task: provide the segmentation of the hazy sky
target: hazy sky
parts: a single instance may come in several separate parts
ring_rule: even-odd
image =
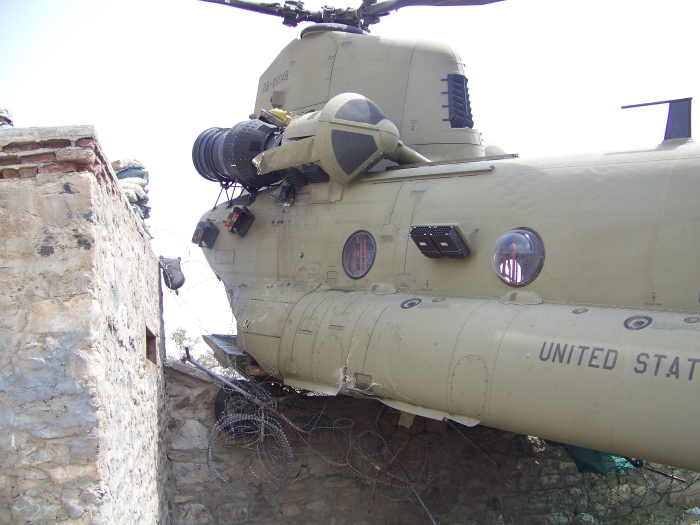
[[[283,27],[280,19],[193,0],[0,0],[0,105],[11,109],[17,127],[92,123],[110,160],[126,157],[142,160],[150,173],[151,218],[149,222],[157,252],[183,258],[187,281],[177,299],[166,291],[166,332],[183,325],[191,335],[230,332],[231,318],[222,288],[201,258],[199,249],[189,242],[199,217],[214,204],[219,187],[200,178],[191,164],[191,147],[200,132],[212,126],[230,127],[253,113],[258,78],[282,47],[299,35],[301,28]],[[666,116],[666,107],[620,110],[621,105],[700,95],[700,68],[696,65],[700,41],[696,27],[700,6],[696,0],[647,1],[643,0],[509,0],[493,5],[473,7],[415,7],[394,12],[372,28],[373,35],[441,40],[455,48],[464,60],[475,124],[485,139],[523,157],[647,147],[662,141]],[[325,2],[307,2],[306,8],[317,9]],[[700,100],[695,100],[694,119],[697,124]]]

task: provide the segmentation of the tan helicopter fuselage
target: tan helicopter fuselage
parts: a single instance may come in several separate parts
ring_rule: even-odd
[[[256,218],[245,237],[228,234],[222,224],[231,210],[224,203],[204,215],[222,230],[212,249],[202,248],[213,270],[225,285],[238,326],[238,345],[255,359],[257,366],[293,386],[330,394],[343,393],[377,398],[406,413],[489,426],[617,454],[700,471],[700,404],[700,283],[697,276],[700,253],[700,147],[692,141],[678,139],[648,150],[531,160],[490,159],[401,168],[368,173],[342,185],[332,181],[298,187],[293,202],[279,203],[279,189],[264,190],[248,208]],[[521,226],[538,233],[544,245],[545,259],[540,274],[524,287],[510,287],[499,278],[492,262],[492,249],[502,235]],[[426,258],[408,235],[412,227],[421,225],[452,225],[461,232],[473,252],[464,259]],[[341,256],[346,241],[357,231],[368,231],[376,241],[376,259],[365,277],[353,280],[345,272]],[[420,151],[420,143],[404,139],[410,108],[404,108],[398,127],[405,143]],[[351,85],[350,89],[374,100],[391,119],[397,117],[377,99]],[[324,100],[309,101],[309,109],[320,109]]]

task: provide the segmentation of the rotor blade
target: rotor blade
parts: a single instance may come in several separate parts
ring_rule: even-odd
[[[388,0],[364,7],[363,12],[367,15],[379,15],[408,6],[456,6],[483,5],[498,2],[503,0]]]
[[[271,14],[278,14],[281,7],[279,3],[269,3],[265,4],[256,2],[241,0],[202,0],[202,1],[235,7],[246,10]]]
[[[295,2],[288,5],[285,3],[280,4],[274,2],[266,3],[244,0],[202,0],[202,1],[235,7],[241,9],[268,14],[285,18],[285,24],[290,25],[294,25],[301,21],[310,21],[319,22],[324,18],[321,12],[312,12],[304,10],[297,6]]]

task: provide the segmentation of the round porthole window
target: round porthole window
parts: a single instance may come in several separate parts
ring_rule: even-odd
[[[510,231],[500,237],[493,248],[492,257],[493,267],[501,280],[510,286],[521,287],[531,283],[539,274],[544,264],[545,254],[543,241],[537,233],[529,228],[521,227]]]
[[[369,232],[361,230],[354,233],[349,237],[344,246],[342,254],[342,260],[344,269],[347,275],[353,279],[358,279],[363,277],[368,273],[372,266],[375,259],[376,251],[376,243],[373,237]]]

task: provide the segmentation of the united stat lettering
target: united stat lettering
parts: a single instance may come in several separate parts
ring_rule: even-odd
[[[654,354],[651,356],[645,352],[637,354],[634,370],[635,373],[640,374],[651,373],[653,368],[653,376],[663,375],[666,369],[665,377],[679,379],[686,376],[687,371],[687,380],[692,381],[695,373],[695,365],[700,362],[700,358],[687,358],[687,362],[681,360],[678,356],[673,357],[662,354]]]
[[[572,344],[565,344],[553,342],[543,342],[539,355],[540,361],[605,370],[611,370],[616,367],[620,352],[615,349]],[[690,358],[682,359],[681,357],[662,354],[655,354],[651,355],[645,352],[640,352],[636,357],[632,370],[637,374],[642,375],[646,374],[656,376],[669,378],[693,380],[695,376],[695,370],[696,364],[700,363],[700,358]]]
[[[557,362],[563,364],[574,364],[577,366],[586,366],[592,368],[601,368],[607,370],[611,370],[616,366],[618,355],[618,351],[614,349],[607,349],[599,347],[593,347],[571,344],[549,343],[549,347],[547,347],[547,342],[543,342],[539,357],[541,361],[546,361]]]

